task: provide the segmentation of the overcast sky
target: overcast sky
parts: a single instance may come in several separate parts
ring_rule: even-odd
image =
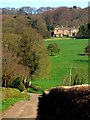
[[[88,6],[88,4],[89,0],[0,0],[0,7],[12,7],[19,8],[24,6],[28,6],[37,8],[42,7],[53,7],[66,6],[71,7],[75,5],[78,7],[82,7],[83,8]]]

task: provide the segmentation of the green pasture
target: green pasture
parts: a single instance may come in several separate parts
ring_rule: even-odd
[[[47,88],[63,85],[69,85],[69,75],[70,65],[72,68],[72,76],[74,76],[76,72],[77,74],[78,72],[79,76],[83,77],[87,80],[84,81],[85,84],[88,83],[88,57],[86,56],[81,56],[77,54],[84,53],[84,49],[88,43],[88,40],[86,39],[76,39],[72,38],[68,39],[64,38],[60,39],[59,38],[55,39],[51,38],[53,39],[47,39],[45,42],[46,47],[49,43],[53,43],[53,42],[58,44],[60,48],[60,52],[59,55],[53,56],[49,56],[51,63],[51,70],[50,75],[48,80],[37,80],[33,81],[33,84],[35,84],[39,86],[41,86],[42,89],[49,89]]]

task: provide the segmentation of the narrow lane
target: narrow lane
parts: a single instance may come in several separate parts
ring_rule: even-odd
[[[30,93],[30,100],[28,101],[22,101],[15,104],[7,110],[2,113],[2,117],[5,118],[36,118],[37,115],[38,101],[39,94]]]

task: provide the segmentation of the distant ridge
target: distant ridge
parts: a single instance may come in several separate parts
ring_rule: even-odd
[[[71,27],[75,26],[76,27],[81,26],[83,24],[87,24],[88,22],[88,11],[90,8],[88,7],[84,8],[76,7],[77,6],[69,7],[55,7],[57,8],[49,7],[45,7],[35,8],[27,6],[22,7],[17,9],[18,8],[9,8],[11,7],[2,8],[2,14],[14,15],[15,14],[40,14],[42,16],[46,23],[48,27],[49,30],[50,28],[50,30],[55,28],[57,25],[62,26],[62,25],[66,27],[66,26]],[[1,12],[1,7],[0,9],[0,14]]]
[[[5,14],[14,14],[19,11],[22,11],[23,13],[32,14],[39,14],[46,11],[56,9],[52,7],[45,7],[35,8],[27,6],[19,8],[18,9],[16,8],[9,8],[11,7],[2,8],[2,13]]]

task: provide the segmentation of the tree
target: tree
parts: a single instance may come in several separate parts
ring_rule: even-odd
[[[73,6],[74,9],[78,8],[76,7],[78,6]]]
[[[78,27],[78,26],[88,22],[88,15],[87,17],[88,11],[88,7],[83,9],[79,8],[77,10],[77,6],[73,6],[72,9],[71,9],[67,7],[60,7],[52,10],[46,11],[42,13],[42,16],[46,22],[47,26],[47,29],[50,30],[50,27],[49,26],[51,25],[55,28],[57,25],[62,26],[60,25],[66,26],[70,26],[71,27],[75,26]]]
[[[59,44],[54,43],[50,43],[52,44],[49,44],[47,48],[49,52],[50,56],[52,56],[56,54],[59,54],[60,50],[60,49],[58,45]]]
[[[88,31],[89,33],[88,28],[88,24],[83,24],[85,25],[80,26],[79,30],[77,34],[77,37],[82,38],[88,38],[89,36]]]
[[[16,79],[17,77],[21,76],[22,77],[26,76],[27,78],[28,74],[28,70],[29,72],[28,68],[25,67],[20,64],[18,64],[18,60],[19,61],[17,57],[15,52],[10,49],[12,48],[11,46],[9,50],[8,47],[8,46],[3,45],[2,50],[3,55],[2,58],[2,86],[5,87],[11,87],[12,81]]]
[[[24,30],[24,31],[18,47],[19,51],[18,50],[18,55],[20,59],[20,64],[21,64],[29,68],[29,74],[30,80],[33,80],[35,76],[41,76],[42,73],[44,78],[46,76],[48,76],[45,74],[48,74],[48,70],[49,64],[48,56],[46,48],[44,46],[42,38],[34,29],[27,28],[25,29]]]
[[[90,55],[90,44],[88,44],[85,48],[85,53],[86,55]]]
[[[43,18],[39,15],[31,15],[33,16],[28,17],[30,16],[27,17],[29,22],[29,25],[31,25],[31,27],[37,30],[39,34],[40,33],[44,38],[47,36],[47,31],[46,24]]]
[[[2,83],[3,87],[11,87],[12,81],[17,79],[18,77],[22,77],[22,80],[26,78],[26,79],[30,77],[28,76],[31,76],[30,79],[34,79],[36,76],[39,80],[39,77],[41,77],[44,79],[48,78],[49,74],[49,62],[47,50],[45,46],[44,47],[44,43],[43,39],[36,29],[34,30],[29,24],[30,21],[28,21],[27,16],[23,15],[16,15],[16,17],[12,15],[3,15],[3,28],[2,33],[3,31],[2,38],[3,40],[2,45],[3,51],[2,49],[3,54],[2,59]],[[26,54],[24,54],[25,52]],[[23,56],[25,55],[25,57]],[[43,26],[42,27],[43,29]]]

